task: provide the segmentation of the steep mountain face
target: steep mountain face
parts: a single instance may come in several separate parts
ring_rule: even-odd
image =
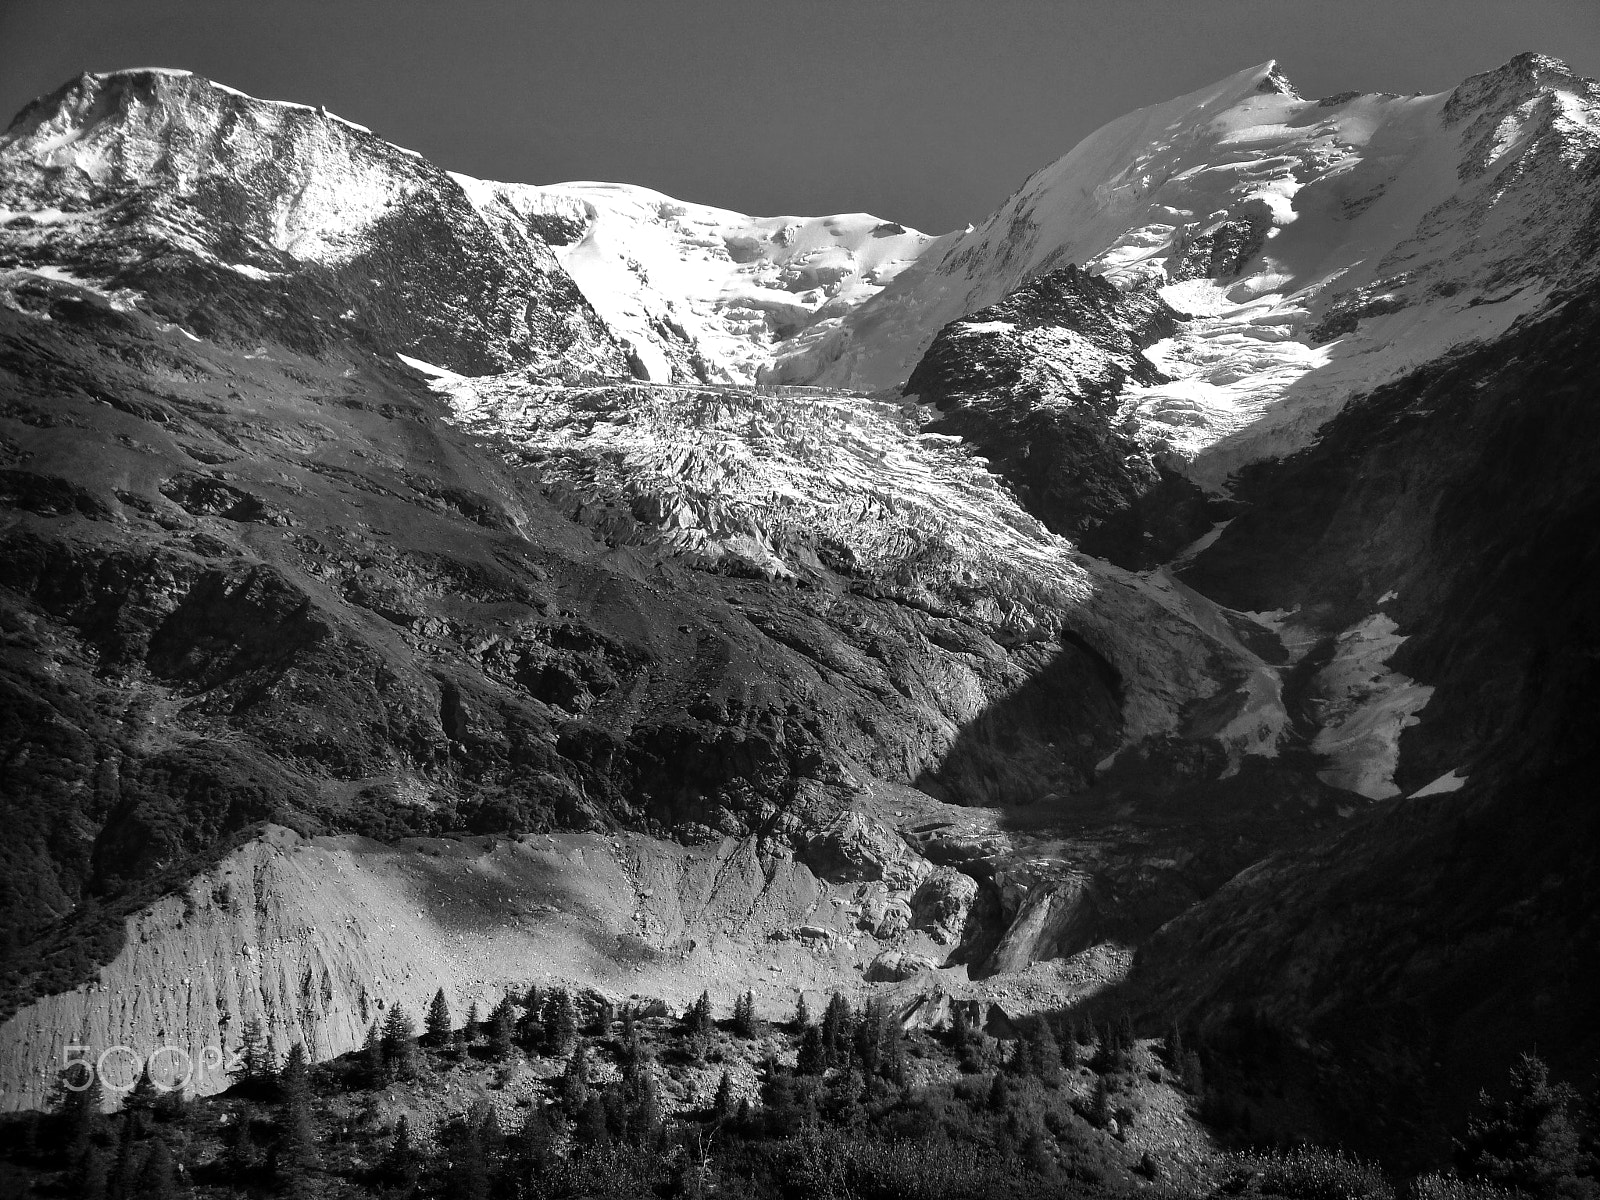
[[[1600,497],[1591,464],[1600,444],[1593,362],[1600,297],[1593,289],[1501,339],[1352,401],[1311,449],[1246,475],[1238,490],[1248,506],[1182,576],[1223,603],[1278,613],[1286,641],[1305,645],[1301,719],[1339,702],[1339,663],[1356,633],[1380,623],[1400,632],[1387,669],[1424,680],[1432,691],[1416,718],[1399,723],[1396,783],[1412,798],[1372,809],[1339,839],[1258,865],[1166,928],[1144,951],[1140,1000],[1255,1045],[1296,1092],[1315,1094],[1336,1135],[1406,1156],[1447,1152],[1436,1131],[1460,1126],[1486,1064],[1506,1063],[1532,1043],[1571,1078],[1587,1078],[1600,1052],[1595,1035],[1600,898],[1594,799],[1600,553],[1593,535]]]
[[[929,236],[868,214],[763,218],[681,201],[647,189],[615,184],[584,183],[543,186],[484,182],[455,176],[489,222],[513,239],[528,231],[550,243],[558,259],[610,327],[629,346],[639,375],[655,381],[752,383],[780,348],[817,322],[836,318],[879,292],[936,240]]]
[[[878,389],[905,381],[941,330],[1058,267],[1073,263],[1127,291],[1150,287],[1188,320],[1148,352],[1165,379],[1128,386],[1118,413],[1153,450],[1186,459],[1191,477],[1213,489],[1243,464],[1300,449],[1350,395],[1430,361],[1453,347],[1493,338],[1556,294],[1594,278],[1592,162],[1600,136],[1600,89],[1548,58],[1526,54],[1447,93],[1429,96],[1347,95],[1304,101],[1268,64],[1111,123],[1032,178],[983,224],[934,246],[881,293],[835,322],[819,324],[781,352],[772,376]]]
[[[612,184],[521,186],[454,177],[332,115],[249,98],[177,71],[87,76],[27,109],[0,140],[0,586],[6,1022],[0,1029],[0,1104],[37,1103],[67,1042],[233,1044],[249,1016],[325,1055],[354,1046],[377,1011],[445,988],[458,1007],[543,978],[674,1001],[754,987],[764,1007],[787,1010],[797,988],[883,989],[911,1020],[934,1020],[952,994],[997,1005],[999,1016],[1120,995],[1155,1019],[1182,1012],[1219,1039],[1269,1029],[1294,1086],[1350,1137],[1364,1133],[1349,1089],[1461,1078],[1481,1021],[1510,1053],[1516,1010],[1535,1004],[1581,1064],[1579,977],[1532,960],[1594,936],[1587,810],[1574,797],[1592,759],[1594,296],[1600,239],[1600,90],[1529,55],[1440,96],[1300,98],[1268,65],[1112,124],[1037,176],[980,228],[935,239],[871,217],[751,218]],[[1366,1008],[1400,1057],[1353,1052]]]
[[[1119,400],[1125,389],[1166,380],[1143,351],[1177,330],[1178,316],[1151,290],[1126,296],[1106,281],[1070,265],[1025,284],[1005,300],[945,326],[906,383],[906,394],[940,411],[925,428],[962,437],[987,456],[991,469],[1007,481],[1030,511],[1089,553],[1134,569],[1156,567],[1209,527],[1207,498],[1182,472],[1182,460],[1138,437],[1136,422],[1118,419]]]
[[[25,109],[0,139],[0,207],[5,208],[8,268],[60,272],[67,261],[106,290],[160,297],[157,315],[198,337],[248,340],[266,321],[279,341],[311,354],[350,338],[379,351],[404,351],[463,370],[481,371],[534,362],[608,371],[624,370],[622,352],[542,240],[529,231],[512,243],[487,226],[458,184],[423,159],[341,119],[301,105],[259,101],[184,72],[149,70],[83,77]]]

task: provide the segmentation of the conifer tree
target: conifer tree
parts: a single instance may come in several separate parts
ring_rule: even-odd
[[[797,996],[795,1012],[793,1022],[796,1030],[800,1031],[811,1024],[811,1014],[803,992],[799,992]]]
[[[360,1055],[361,1074],[367,1087],[375,1089],[384,1085],[388,1077],[380,1020],[374,1020],[369,1027]]]
[[[481,1024],[481,1015],[478,1003],[475,999],[469,1006],[464,1029],[469,1042],[479,1036]]]
[[[796,1073],[803,1076],[822,1076],[827,1068],[827,1056],[820,1028],[815,1025],[806,1025],[802,1033],[797,1053]]]
[[[386,1184],[402,1194],[406,1194],[417,1185],[418,1173],[417,1155],[412,1145],[408,1116],[401,1115],[396,1127],[395,1139],[381,1165],[380,1174]]]
[[[516,1136],[512,1152],[524,1177],[531,1175],[540,1176],[546,1173],[551,1164],[556,1133],[543,1106],[536,1103],[529,1109],[521,1129]]]
[[[138,1200],[175,1200],[177,1193],[173,1159],[164,1139],[156,1138],[139,1172],[138,1188],[136,1194]]]
[[[840,993],[834,993],[826,1006],[820,1028],[824,1054],[828,1067],[842,1065],[847,1055],[853,1028],[853,1015],[848,1001]]]
[[[292,1172],[314,1164],[317,1158],[315,1129],[311,1106],[310,1064],[303,1042],[297,1042],[292,1046],[278,1081],[279,1100],[277,1161],[280,1169]]]
[[[156,1103],[160,1094],[150,1074],[149,1065],[147,1060],[134,1086],[123,1099],[122,1110],[133,1121],[135,1136],[142,1137],[148,1132]]]
[[[995,1072],[988,1097],[988,1107],[995,1112],[1004,1112],[1010,1104],[1012,1091],[1004,1072]]]
[[[684,1024],[691,1037],[708,1034],[713,1030],[713,1016],[709,992],[702,992],[701,996],[692,1004],[685,1014]]]
[[[583,1103],[577,1114],[573,1130],[573,1139],[581,1146],[598,1151],[609,1143],[610,1137],[604,1102],[600,1096],[591,1093],[586,1095]]]
[[[252,1129],[253,1114],[247,1106],[240,1111],[227,1140],[225,1156],[226,1169],[230,1177],[237,1181],[251,1181],[259,1169],[259,1156]]]
[[[575,1041],[558,1087],[562,1107],[571,1116],[577,1116],[591,1097],[588,1079],[588,1050],[586,1042],[580,1038]]]
[[[1099,1074],[1097,1078],[1090,1106],[1090,1120],[1096,1125],[1103,1128],[1109,1124],[1111,1117],[1110,1091],[1106,1074]]]
[[[117,1150],[108,1178],[108,1193],[118,1200],[128,1196],[135,1182],[135,1165],[133,1157],[133,1147],[134,1139],[132,1122],[124,1118],[120,1124]]]
[[[748,1039],[756,1037],[757,1029],[753,992],[749,990],[736,998],[733,1012],[732,1025],[733,1031],[739,1038]]]
[[[102,1108],[104,1103],[104,1093],[98,1073],[91,1064],[80,1062],[68,1066],[59,1073],[52,1094],[50,1104],[58,1119],[62,1139],[69,1157],[80,1158],[103,1126]]]
[[[578,1031],[575,1008],[568,992],[563,988],[555,988],[548,992],[544,1004],[543,1021],[546,1053],[556,1057],[570,1054],[578,1037]]]
[[[713,1100],[712,1109],[714,1116],[718,1121],[724,1121],[730,1118],[734,1113],[735,1107],[730,1073],[724,1069],[720,1078],[718,1087]]]
[[[1456,1147],[1462,1173],[1538,1198],[1569,1198],[1585,1200],[1600,1194],[1592,1164],[1585,1168],[1579,1121],[1579,1098],[1572,1086],[1551,1081],[1548,1067],[1538,1055],[1525,1053],[1510,1070],[1508,1094],[1497,1100],[1482,1092],[1463,1139]]]
[[[441,1048],[447,1045],[451,1038],[452,1030],[451,1016],[444,992],[441,986],[437,991],[431,1002],[425,1018],[426,1037],[429,1045]]]
[[[108,1200],[108,1173],[104,1157],[98,1147],[88,1143],[76,1159],[68,1178],[71,1195],[79,1200]]]
[[[503,1061],[513,1054],[513,1038],[515,1027],[515,1008],[509,996],[502,998],[491,1013],[489,1021],[489,1046],[492,1057]]]
[[[974,1032],[969,1011],[964,1003],[957,1002],[953,1005],[950,1032],[950,1040],[953,1047],[959,1050],[971,1044],[974,1039]]]
[[[416,1027],[402,1004],[396,1003],[385,1018],[381,1040],[382,1051],[386,1073],[390,1078],[411,1079],[416,1075]]]
[[[1048,1087],[1056,1087],[1060,1084],[1061,1051],[1048,1022],[1042,1017],[1037,1017],[1027,1026],[1022,1041],[1028,1046],[1029,1069]]]
[[[240,1052],[232,1076],[234,1084],[244,1084],[247,1089],[259,1092],[271,1083],[276,1071],[275,1058],[262,1021],[258,1016],[247,1021],[242,1031]]]
[[[446,1177],[446,1197],[450,1200],[488,1200],[490,1193],[490,1177],[488,1156],[482,1141],[479,1125],[470,1119],[455,1128],[450,1151],[450,1170]]]

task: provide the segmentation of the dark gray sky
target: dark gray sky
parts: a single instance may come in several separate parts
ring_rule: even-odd
[[[322,104],[453,171],[530,183],[590,178],[646,184],[679,197],[766,215],[866,210],[938,233],[986,215],[1025,177],[1109,119],[1272,57],[1307,97],[1347,90],[1438,91],[1531,48],[1563,59],[1583,74],[1600,76],[1600,0],[787,0],[536,0],[440,3],[397,0],[0,0],[0,123],[31,99],[82,71],[137,66],[184,67],[261,97]]]

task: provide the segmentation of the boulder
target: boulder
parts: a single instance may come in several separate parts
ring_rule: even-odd
[[[908,891],[914,888],[932,868],[892,828],[858,811],[852,810],[842,813],[824,829],[810,838],[805,846],[804,861],[818,877],[834,883],[882,881],[892,890]]]
[[[936,867],[922,882],[910,900],[911,926],[928,932],[938,944],[948,945],[960,942],[965,930],[967,919],[978,890],[977,880],[950,867]]]

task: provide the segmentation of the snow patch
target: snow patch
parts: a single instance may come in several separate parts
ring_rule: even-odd
[[[1433,795],[1453,792],[1461,789],[1466,784],[1468,777],[1459,773],[1461,768],[1454,768],[1411,794],[1410,798],[1419,798]]]

